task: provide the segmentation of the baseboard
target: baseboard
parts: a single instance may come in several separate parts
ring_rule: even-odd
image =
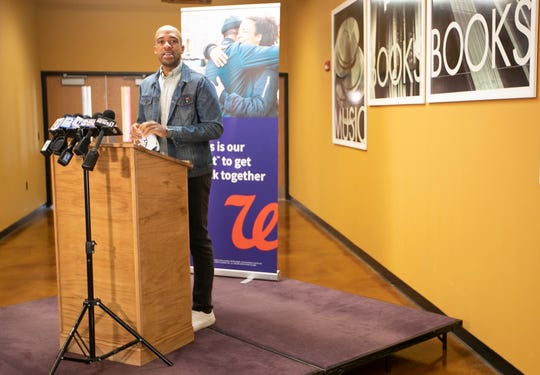
[[[289,196],[289,201],[296,206],[307,216],[357,256],[388,282],[392,285],[408,298],[424,310],[445,315],[444,312],[391,272],[367,253],[304,206],[300,202]],[[452,332],[466,345],[468,346],[491,366],[496,370],[505,375],[523,375],[523,373],[464,328],[459,327]]]
[[[0,232],[0,240],[4,239],[4,238],[20,229],[30,222],[38,215],[44,210],[51,208],[45,204],[44,204],[26,216],[22,218],[13,224],[1,231]]]

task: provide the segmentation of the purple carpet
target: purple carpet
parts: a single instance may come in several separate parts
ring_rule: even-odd
[[[283,280],[279,282],[254,280],[246,284],[233,278],[215,277],[214,303],[217,322],[214,327],[197,332],[193,343],[166,356],[175,365],[169,368],[159,358],[142,367],[131,366],[109,361],[87,364],[64,360],[60,362],[56,374],[202,374],[322,374],[382,356],[449,331],[462,323],[457,319],[362,297],[292,280]],[[0,374],[21,375],[49,373],[59,349],[58,319],[56,297],[0,308]]]

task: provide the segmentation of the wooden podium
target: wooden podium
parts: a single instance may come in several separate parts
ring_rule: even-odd
[[[145,149],[130,143],[102,145],[99,150],[100,155],[93,171],[89,172],[91,236],[95,243],[93,258],[94,296],[160,352],[165,355],[193,341],[194,337],[191,320],[191,283],[190,279],[187,183],[187,171],[190,164]],[[57,156],[51,158],[57,269],[60,343],[64,343],[80,312],[87,295],[85,198],[82,158],[77,156],[65,167],[57,163]],[[133,336],[101,309],[95,308],[95,333],[96,355],[105,354],[133,340]],[[108,358],[112,360],[141,366],[157,358],[150,350],[140,343]],[[84,317],[78,330],[84,341],[88,341],[88,318]],[[73,339],[67,352],[82,353]]]

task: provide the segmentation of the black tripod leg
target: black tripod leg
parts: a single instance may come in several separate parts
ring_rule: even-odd
[[[88,305],[85,303],[80,313],[65,342],[58,354],[52,368],[49,373],[49,375],[54,374],[67,349],[76,332],[78,327],[83,319],[84,315],[88,308]]]
[[[150,350],[165,363],[169,366],[173,366],[173,363],[170,361],[154,347],[132,328],[119,317],[104,305],[100,302],[95,303],[100,307],[111,317],[119,324],[131,334],[141,342]]]

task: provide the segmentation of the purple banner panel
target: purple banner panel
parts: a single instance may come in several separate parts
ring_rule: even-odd
[[[243,118],[224,117],[225,132],[222,137],[212,143],[215,167],[213,177],[209,213],[209,230],[214,246],[216,269],[239,270],[250,272],[277,273],[277,244],[278,210],[277,198],[278,164],[278,121],[277,117]]]

